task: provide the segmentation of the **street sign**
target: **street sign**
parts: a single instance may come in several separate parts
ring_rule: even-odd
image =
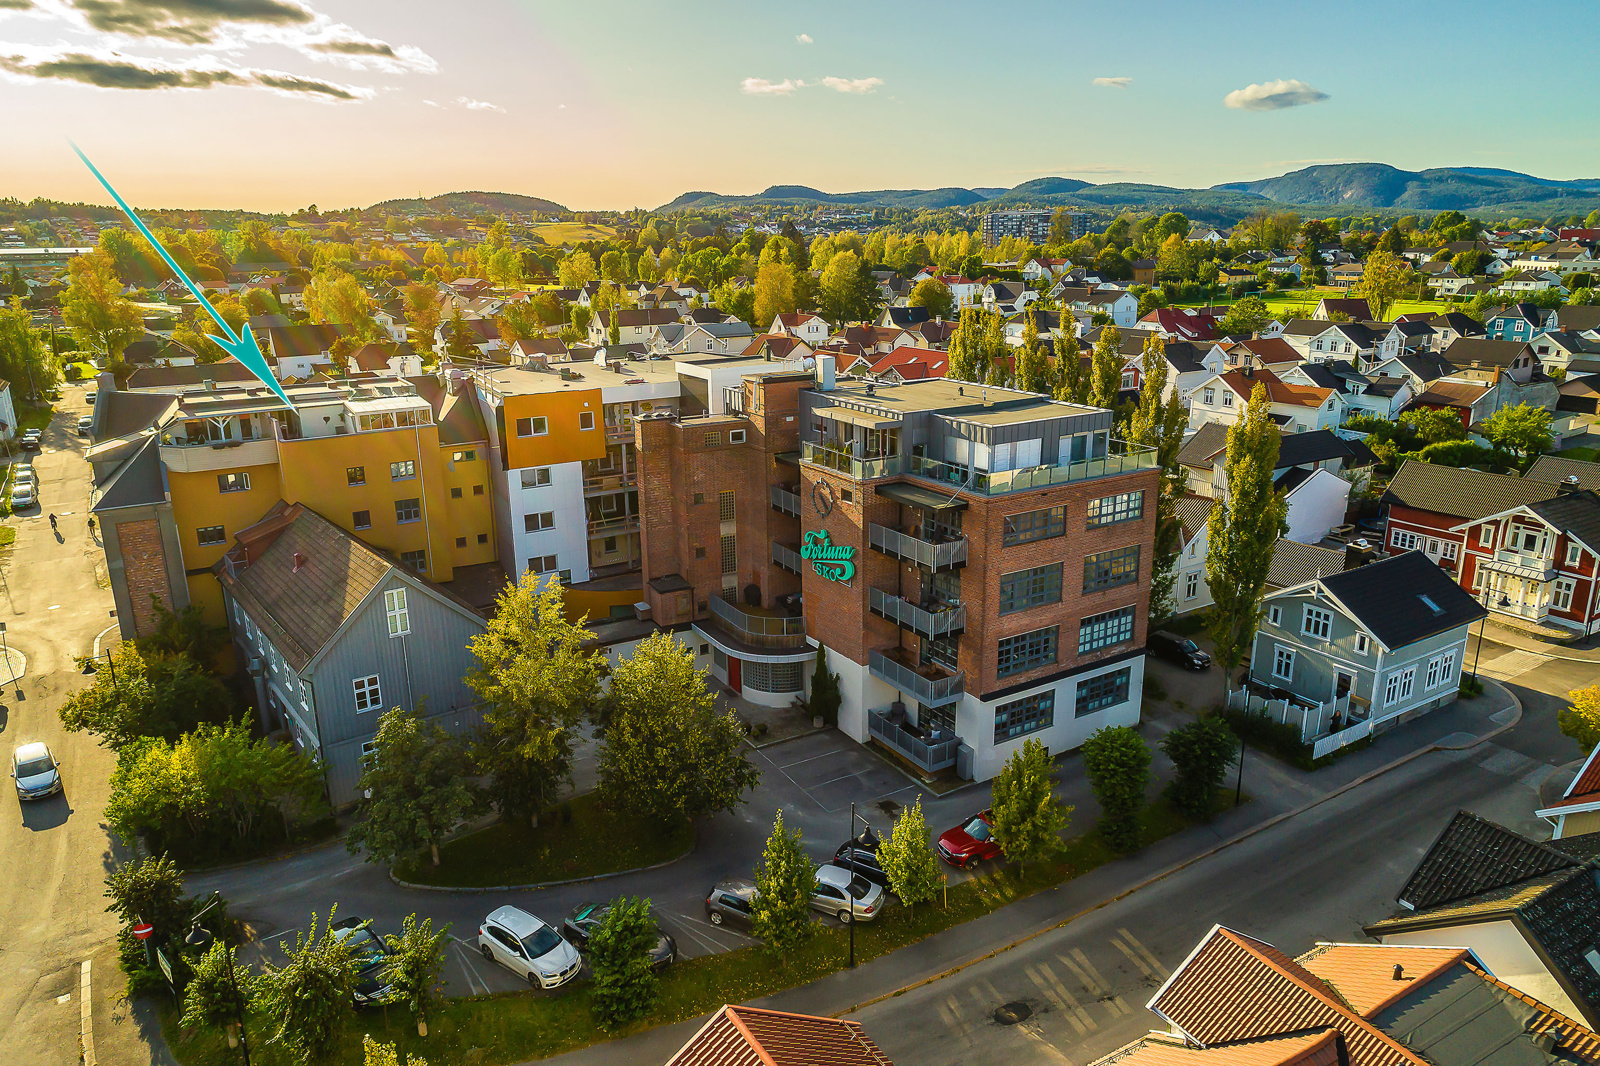
[[[147,922],[139,922],[131,930],[132,934],[139,940],[145,940],[151,937],[154,931],[153,926]]]
[[[170,987],[176,990],[173,974],[172,964],[166,953],[158,947],[155,951],[156,960],[162,972]]]

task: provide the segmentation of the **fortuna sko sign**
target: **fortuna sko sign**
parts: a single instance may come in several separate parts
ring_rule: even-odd
[[[832,545],[828,530],[805,532],[801,553],[803,559],[811,561],[815,572],[824,579],[842,582],[851,580],[856,572],[853,560],[856,551],[854,547]]]

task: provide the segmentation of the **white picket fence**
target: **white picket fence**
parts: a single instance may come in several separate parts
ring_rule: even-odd
[[[1358,741],[1371,734],[1371,721],[1363,720],[1336,732],[1327,732],[1334,716],[1349,711],[1349,697],[1335,703],[1320,703],[1309,705],[1296,701],[1267,698],[1247,687],[1229,691],[1227,703],[1230,708],[1264,715],[1272,720],[1299,727],[1301,742],[1312,745],[1314,758],[1319,758]]]
[[[1359,722],[1340,731],[1317,739],[1313,745],[1313,758],[1321,758],[1371,735],[1372,731],[1372,722],[1368,719]]]

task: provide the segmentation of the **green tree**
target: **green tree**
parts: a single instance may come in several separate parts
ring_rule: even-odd
[[[1401,255],[1405,249],[1406,245],[1405,237],[1399,226],[1394,226],[1385,231],[1379,239],[1375,250],[1396,256]]]
[[[955,312],[955,305],[953,296],[948,286],[938,277],[930,277],[919,281],[912,291],[908,299],[908,307],[926,307],[930,316],[947,320],[953,319]]]
[[[414,1017],[420,1037],[427,1035],[427,1018],[443,1001],[442,989],[446,947],[450,937],[448,924],[435,934],[431,918],[419,921],[414,913],[405,917],[400,935],[389,934],[384,937],[391,954],[384,978],[389,984],[393,1003],[403,1005]]]
[[[1568,694],[1569,706],[1558,713],[1558,724],[1562,733],[1574,739],[1585,754],[1592,752],[1600,742],[1600,684],[1570,690]]]
[[[1276,542],[1287,532],[1286,501],[1276,492],[1272,477],[1282,437],[1270,416],[1270,406],[1264,385],[1258,381],[1243,415],[1228,429],[1225,464],[1226,494],[1213,505],[1208,520],[1207,582],[1215,602],[1209,613],[1207,627],[1216,644],[1224,689],[1253,642],[1259,621],[1260,605]]]
[[[1260,331],[1271,319],[1271,314],[1264,301],[1255,296],[1247,296],[1237,301],[1229,307],[1227,314],[1217,324],[1218,331],[1230,335],[1252,335]]]
[[[1120,349],[1121,334],[1116,326],[1105,326],[1094,346],[1091,361],[1088,403],[1092,406],[1115,410],[1117,404],[1117,396],[1120,389],[1124,362]]]
[[[587,251],[577,250],[564,257],[558,268],[558,276],[562,287],[579,289],[597,278],[596,266],[592,257]]]
[[[759,268],[754,285],[754,303],[755,327],[759,330],[767,330],[779,313],[793,313],[797,309],[796,294],[796,278],[794,268],[787,263],[775,260],[764,264]]]
[[[1065,402],[1084,404],[1088,402],[1088,390],[1089,376],[1084,373],[1081,349],[1074,331],[1075,325],[1070,311],[1062,310],[1062,332],[1056,334],[1054,342],[1054,360],[1055,398]]]
[[[842,701],[839,675],[830,671],[827,665],[825,647],[819,644],[812,677],[808,705],[814,717],[821,717],[825,725],[832,727],[837,725],[839,708]]]
[[[961,381],[972,382],[981,380],[978,368],[982,349],[982,340],[978,323],[978,312],[970,307],[961,311],[948,346],[949,360],[947,376]]]
[[[263,962],[263,972],[250,983],[259,1011],[266,1016],[273,1033],[269,1041],[280,1045],[297,1063],[310,1064],[331,1056],[354,1013],[355,956],[350,943],[333,933],[337,905],[329,913],[328,926],[319,933],[317,915],[313,912],[307,932],[295,932],[294,945],[280,965],[269,958]]]
[[[312,322],[341,326],[347,335],[361,342],[369,342],[378,339],[380,330],[373,316],[371,301],[361,284],[354,276],[340,269],[330,268],[318,272],[304,290],[303,301]]]
[[[921,808],[920,794],[912,806],[902,808],[888,836],[882,840],[877,855],[892,890],[902,903],[908,907],[934,899],[945,880],[930,841],[930,835]]]
[[[30,289],[19,268],[14,265],[8,278],[8,282],[10,293],[14,298],[26,299],[30,294]]]
[[[1005,339],[1003,318],[1000,314],[984,312],[983,317],[984,324],[982,353],[980,365],[984,372],[984,379],[988,384],[1002,386],[1009,385],[1012,374],[1010,366],[1011,350]]]
[[[74,691],[57,711],[64,728],[72,732],[93,732],[106,747],[120,748],[148,736],[174,740],[204,722],[228,715],[233,701],[225,685],[185,655],[146,658],[134,643],[125,641],[115,647],[110,664],[99,666],[92,686]]]
[[[69,284],[61,299],[62,320],[82,346],[103,354],[108,359],[119,359],[124,348],[142,334],[143,320],[138,308],[121,294],[123,287],[110,258],[102,250],[73,258],[68,264]]]
[[[441,309],[437,291],[428,286],[414,282],[406,286],[402,292],[411,341],[418,352],[432,352],[435,344],[435,334],[441,318]]]
[[[602,254],[599,265],[600,275],[603,279],[617,283],[621,283],[626,280],[625,262],[621,253],[615,249],[611,249]]]
[[[125,931],[141,920],[155,926],[157,939],[164,941],[184,935],[193,908],[183,894],[183,872],[175,863],[164,853],[117,864],[106,877],[104,895],[111,900],[105,911],[116,914]]]
[[[1207,817],[1211,814],[1216,792],[1222,785],[1227,771],[1237,755],[1239,741],[1225,720],[1216,714],[1203,717],[1171,731],[1158,744],[1174,765],[1178,774],[1166,790],[1173,804],[1180,811],[1194,817]]]
[[[439,846],[444,836],[478,810],[479,799],[472,781],[474,770],[466,745],[434,723],[423,721],[414,710],[396,707],[381,716],[370,754],[363,757],[363,770],[356,788],[367,795],[363,818],[350,829],[345,842],[351,854],[364,850],[367,862],[395,862],[429,854],[434,867],[440,864]]]
[[[395,1044],[385,1044],[375,1039],[369,1034],[363,1034],[363,1066],[429,1066],[426,1059],[406,1054],[403,1058]]]
[[[1051,386],[1052,367],[1040,341],[1036,321],[1036,312],[1031,309],[1025,312],[1022,338],[1023,343],[1016,351],[1016,376],[1015,387],[1023,391],[1051,393]]]
[[[720,713],[690,650],[663,630],[652,635],[612,668],[608,691],[601,705],[606,736],[598,754],[599,783],[608,803],[662,827],[677,826],[719,811],[733,812],[759,780],[759,772],[742,754],[742,732],[732,712]]]
[[[446,357],[455,362],[473,362],[481,356],[475,342],[476,338],[469,328],[460,310],[452,310],[451,316],[445,326],[444,336]]]
[[[560,581],[551,581],[539,588],[540,577],[529,571],[517,585],[503,589],[484,632],[473,637],[468,647],[478,661],[465,680],[487,707],[474,752],[479,770],[493,776],[488,792],[504,816],[528,818],[536,826],[539,812],[552,803],[562,785],[570,781],[575,732],[584,715],[596,705],[599,693],[600,657],[588,647],[592,634],[580,623],[566,619]]]
[[[653,1007],[657,996],[657,979],[650,956],[659,938],[649,899],[623,898],[611,901],[599,928],[590,936],[585,955],[593,973],[592,1001],[595,1013],[604,1028],[613,1028],[644,1015]]]
[[[1351,294],[1365,297],[1375,320],[1386,321],[1395,303],[1413,283],[1409,263],[1397,254],[1386,250],[1374,250],[1364,262],[1362,279]]]
[[[865,260],[852,250],[846,249],[834,254],[822,272],[818,286],[818,294],[821,314],[836,327],[852,321],[862,321],[873,317],[878,301],[878,287]],[[769,319],[764,325],[770,325]]]
[[[815,887],[815,870],[803,847],[800,831],[787,832],[780,809],[776,814],[772,830],[756,873],[756,884],[759,894],[752,907],[752,930],[767,951],[780,959],[785,959],[814,935],[815,927],[811,915],[811,903]]]
[[[1031,737],[1010,755],[992,783],[993,836],[1009,859],[1025,866],[1028,861],[1041,861],[1054,855],[1063,846],[1060,837],[1072,808],[1061,806],[1054,797],[1051,777],[1052,763],[1042,743]]]
[[[1457,412],[1447,409],[1437,409],[1417,408],[1400,414],[1397,423],[1409,430],[1420,445],[1425,445],[1448,441],[1465,440],[1466,431]]]
[[[227,1031],[230,1048],[238,1043],[238,1024],[248,1013],[250,1005],[248,974],[241,984],[236,949],[217,939],[205,953],[193,964],[191,977],[183,992],[181,1023],[186,1027]]]
[[[12,383],[14,392],[20,394],[24,387],[35,398],[39,391],[53,387],[59,379],[58,363],[45,344],[39,331],[33,328],[29,312],[23,307],[20,299],[14,299],[9,307],[0,303],[0,377]]]
[[[1084,768],[1101,810],[1101,818],[1097,828],[1110,847],[1122,852],[1134,851],[1143,843],[1139,815],[1145,805],[1151,753],[1139,734],[1130,727],[1108,726],[1100,729],[1090,736],[1081,749]]]
[[[1177,389],[1168,392],[1169,367],[1164,353],[1165,343],[1160,336],[1152,336],[1146,340],[1142,357],[1140,396],[1129,426],[1129,441],[1154,449],[1161,472],[1156,501],[1157,522],[1153,550],[1149,619],[1159,621],[1169,617],[1175,609],[1176,566],[1181,545],[1181,522],[1177,514],[1177,501],[1184,491],[1184,473],[1177,460],[1187,423],[1187,415]]]
[[[1482,434],[1496,446],[1509,450],[1523,459],[1550,450],[1552,443],[1550,428],[1553,416],[1550,411],[1524,403],[1496,410],[1484,423]]]

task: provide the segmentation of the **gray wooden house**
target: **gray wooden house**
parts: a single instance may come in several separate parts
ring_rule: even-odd
[[[369,751],[381,713],[398,705],[413,708],[454,734],[468,731],[481,720],[478,700],[463,678],[475,661],[467,649],[468,640],[484,630],[485,620],[464,602],[353,537],[304,505],[279,502],[261,521],[237,534],[237,543],[216,566],[239,659],[253,683],[264,730],[287,732],[299,749],[317,754],[325,767],[329,797],[335,808],[356,802],[361,757]]]

